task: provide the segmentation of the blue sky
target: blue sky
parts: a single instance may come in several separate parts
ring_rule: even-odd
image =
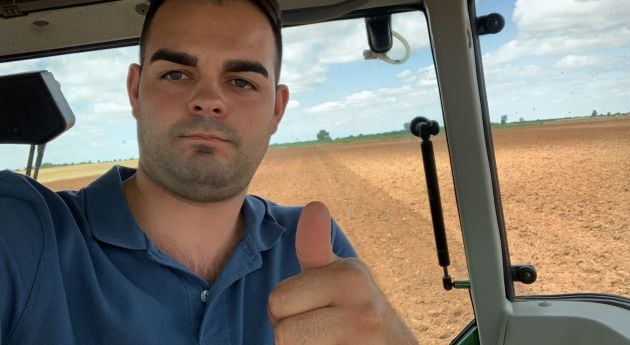
[[[499,35],[482,36],[482,51],[491,120],[497,122],[502,114],[507,114],[509,121],[587,115],[594,109],[600,112],[630,112],[630,20],[630,0],[529,0],[503,1],[477,0],[478,15],[500,12],[506,19],[506,27]],[[281,81],[291,88],[291,101],[278,133],[272,137],[272,143],[313,140],[320,129],[327,129],[333,138],[403,129],[403,124],[419,114],[441,121],[440,105],[424,14],[414,13],[394,16],[393,28],[408,40],[412,48],[412,57],[403,65],[390,65],[379,60],[363,60],[363,50],[368,48],[363,21],[358,20],[331,23],[285,30],[285,53]],[[48,145],[44,161],[58,163],[138,157],[135,124],[131,116],[125,90],[127,66],[137,60],[137,47],[120,49],[1,64],[0,75],[46,69],[55,75],[77,118],[76,126]],[[26,162],[28,146],[2,145],[0,149],[0,168],[23,168]],[[403,56],[401,45],[396,43],[390,55],[394,58]]]

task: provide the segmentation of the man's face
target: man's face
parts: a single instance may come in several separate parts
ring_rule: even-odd
[[[253,5],[246,2],[235,2],[221,7],[206,1],[178,0],[165,2],[155,15],[151,26],[142,68],[132,64],[128,78],[128,91],[134,116],[137,120],[140,152],[140,167],[153,181],[177,197],[194,202],[211,202],[224,200],[244,192],[266,151],[270,137],[276,130],[288,100],[288,89],[283,85],[276,87],[274,73],[276,52],[273,33],[266,16]]]

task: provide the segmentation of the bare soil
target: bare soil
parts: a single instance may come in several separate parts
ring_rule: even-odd
[[[538,126],[495,130],[493,134],[503,206],[512,263],[532,263],[538,270],[538,282],[528,286],[516,285],[518,295],[582,292],[596,292],[630,296],[630,124],[628,116],[585,120],[559,121]],[[372,269],[383,290],[423,344],[447,344],[474,316],[467,291],[444,291],[441,287],[441,271],[437,261],[418,141],[410,139],[270,150],[253,181],[250,192],[286,205],[301,205],[313,200],[325,202],[364,260]],[[457,279],[466,279],[467,273],[450,169],[444,136],[438,136],[434,141],[444,215],[451,255],[451,275]],[[46,184],[55,190],[82,188],[96,177],[52,182]]]

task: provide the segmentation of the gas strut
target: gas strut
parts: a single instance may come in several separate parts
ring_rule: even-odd
[[[470,286],[470,281],[454,281],[449,274],[448,269],[450,262],[448,247],[444,223],[437,175],[435,163],[433,145],[430,139],[431,135],[438,135],[440,128],[438,122],[434,120],[429,120],[424,117],[416,117],[411,122],[410,127],[411,133],[422,139],[421,144],[420,143],[425,174],[431,214],[437,251],[439,265],[443,268],[444,276],[442,279],[443,287],[447,290],[454,288],[468,289]]]

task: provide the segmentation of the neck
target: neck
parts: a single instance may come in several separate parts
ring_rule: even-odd
[[[124,191],[131,211],[140,227],[159,248],[200,276],[211,282],[215,278],[223,264],[241,238],[244,227],[244,220],[241,210],[245,197],[246,191],[225,201],[201,204],[187,201],[173,195],[158,185],[139,167],[135,175],[123,183]]]

